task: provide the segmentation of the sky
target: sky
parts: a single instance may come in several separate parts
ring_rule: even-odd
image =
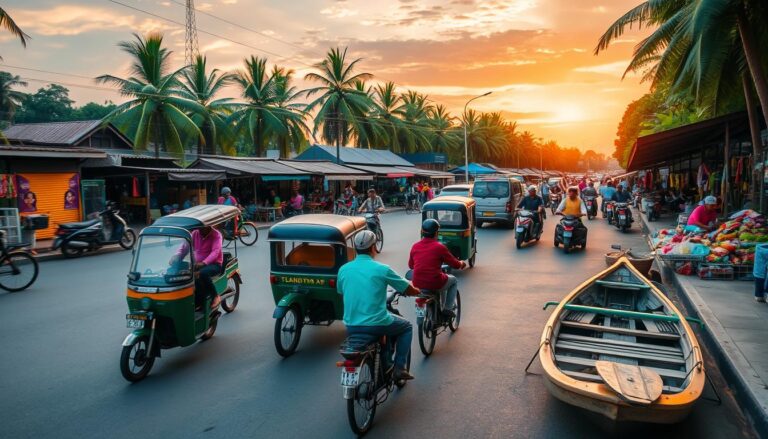
[[[254,55],[268,58],[270,63],[295,69],[300,89],[307,85],[302,79],[332,46],[348,47],[350,56],[363,59],[358,70],[373,73],[376,81],[394,81],[400,90],[413,89],[428,94],[432,103],[446,105],[453,114],[460,114],[468,99],[491,90],[492,94],[470,104],[477,111],[498,111],[539,137],[570,146],[611,154],[618,123],[627,104],[649,90],[636,75],[621,79],[634,45],[646,35],[641,31],[626,32],[610,49],[596,57],[593,52],[597,40],[609,24],[640,0],[196,0],[199,46],[213,67],[229,71],[241,69],[244,58]],[[78,105],[88,102],[121,101],[120,95],[90,79],[102,74],[128,75],[129,58],[116,47],[118,42],[131,39],[133,32],[163,31],[175,65],[182,66],[184,57],[184,0],[5,0],[2,6],[31,37],[26,50],[6,32],[0,33],[0,69],[12,72],[27,80],[31,92],[53,81],[67,86]],[[226,93],[236,98],[237,89]]]

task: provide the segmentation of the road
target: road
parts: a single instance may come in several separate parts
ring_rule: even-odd
[[[121,344],[128,331],[125,327],[125,281],[131,254],[121,252],[42,263],[39,281],[26,293],[0,293],[0,377],[0,424],[5,438],[35,437],[78,438],[195,437],[336,438],[353,437],[348,425],[339,382],[337,348],[345,338],[343,324],[305,328],[297,354],[285,360],[276,354],[273,344],[273,304],[268,281],[268,246],[263,238],[252,248],[239,247],[244,286],[237,312],[223,317],[212,340],[181,349],[165,351],[146,380],[132,385],[123,380],[118,366]],[[643,238],[637,229],[623,235],[600,220],[590,221],[588,250],[567,255],[551,246],[555,219],[548,218],[543,241],[529,248],[515,250],[512,231],[488,226],[479,231],[479,252],[476,268],[458,273],[463,302],[461,329],[452,336],[440,335],[433,356],[423,359],[414,336],[412,372],[417,378],[379,407],[370,437],[495,437],[597,437],[607,434],[605,426],[585,413],[557,401],[546,392],[540,375],[525,375],[524,368],[535,351],[548,313],[540,308],[545,301],[558,300],[586,278],[604,267],[604,254],[613,243],[643,248]],[[752,437],[727,391],[723,406],[701,400],[690,417],[679,426],[634,426],[631,433],[697,438]],[[418,239],[419,216],[394,213],[382,217],[386,240],[381,260],[404,273],[409,246]],[[412,300],[401,300],[400,309],[406,318],[414,321]]]

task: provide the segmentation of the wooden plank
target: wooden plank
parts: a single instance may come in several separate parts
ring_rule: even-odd
[[[607,287],[615,288],[619,289],[640,290],[650,289],[650,286],[642,284],[634,284],[621,282],[609,281],[601,280],[599,279],[594,282],[598,285],[601,285]]]
[[[654,338],[670,340],[679,340],[680,336],[676,334],[656,333],[646,331],[629,329],[608,327],[600,325],[577,323],[579,322],[571,322],[563,320],[559,323],[564,326],[578,328],[588,330],[621,334],[630,335],[641,337]]]
[[[555,344],[560,347],[560,343],[566,343],[566,348],[568,344],[580,345],[592,350],[592,351],[597,353],[602,352],[607,349],[611,352],[615,350],[626,351],[629,353],[636,354],[654,356],[654,357],[658,356],[666,358],[679,359],[683,360],[683,355],[680,353],[662,352],[653,350],[649,350],[641,348],[635,348],[624,346],[619,346],[581,341],[560,340]],[[633,355],[633,358],[639,358],[639,357]],[[610,355],[615,357],[613,354]]]
[[[555,358],[557,362],[561,363],[577,365],[581,366],[594,367],[596,360],[585,358],[562,355],[556,355]],[[660,376],[678,379],[683,379],[686,377],[686,373],[681,371],[651,367],[647,367],[660,375]]]
[[[642,321],[644,325],[649,332],[660,333],[654,321],[647,319],[643,319]]]
[[[597,361],[595,366],[599,374],[608,386],[627,402],[644,405],[649,405],[661,396],[663,389],[663,382],[659,374],[649,369],[637,366],[605,361]]]
[[[559,335],[559,338],[567,340],[572,340],[599,343],[603,343],[613,345],[631,347],[635,347],[652,350],[664,351],[673,354],[682,355],[682,349],[677,347],[664,346],[635,342],[635,343],[609,339],[585,336],[564,333]]]
[[[598,375],[580,372],[565,370],[561,370],[561,372],[568,376],[584,381],[588,381],[598,383],[604,383],[604,380]],[[678,393],[683,391],[683,389],[678,387],[673,386],[663,385],[663,393]]]
[[[601,347],[594,346],[577,342],[569,342],[564,341],[556,343],[556,348],[561,349],[575,350],[581,352],[600,354],[634,359],[648,361],[654,361],[682,365],[686,363],[682,357],[673,357],[666,355],[658,355],[646,354],[626,349],[617,348]]]

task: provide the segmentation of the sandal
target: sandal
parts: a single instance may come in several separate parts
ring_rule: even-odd
[[[213,300],[211,304],[211,308],[213,309],[217,309],[219,306],[221,302],[221,300],[220,296],[216,295]]]

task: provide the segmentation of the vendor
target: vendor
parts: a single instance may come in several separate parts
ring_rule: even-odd
[[[711,230],[716,226],[717,220],[717,199],[713,196],[708,196],[704,198],[704,204],[696,207],[688,218],[687,226],[695,226],[707,231]]]

